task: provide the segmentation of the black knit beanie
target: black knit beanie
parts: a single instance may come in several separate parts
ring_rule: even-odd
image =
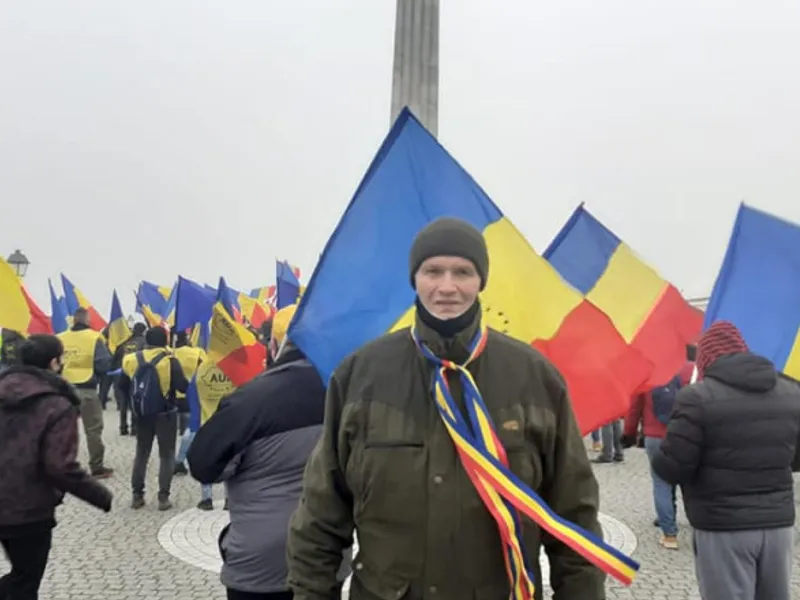
[[[442,217],[430,223],[418,233],[412,245],[409,261],[411,286],[415,289],[415,276],[422,263],[429,258],[437,256],[456,256],[469,260],[474,264],[481,279],[481,291],[485,286],[487,281],[489,265],[489,259],[486,243],[481,232],[467,222],[460,219],[449,217]]]
[[[155,347],[166,347],[168,342],[168,337],[165,329],[159,326],[148,329],[145,335],[145,340],[148,345]]]

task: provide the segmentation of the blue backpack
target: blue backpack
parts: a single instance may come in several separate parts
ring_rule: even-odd
[[[162,393],[157,366],[168,354],[164,353],[159,355],[149,362],[145,361],[142,351],[136,352],[137,368],[131,380],[131,411],[138,418],[144,418],[153,417],[171,411],[172,405]]]
[[[653,410],[657,420],[663,424],[668,424],[676,398],[681,387],[681,381],[679,376],[676,376],[666,384],[660,387],[653,389],[651,393]]]

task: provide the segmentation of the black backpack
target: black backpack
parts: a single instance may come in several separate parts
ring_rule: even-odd
[[[653,410],[657,420],[663,424],[668,424],[676,398],[681,387],[681,381],[679,376],[676,376],[666,384],[653,389],[651,393]]]
[[[157,355],[150,363],[144,359],[143,352],[136,352],[137,368],[131,380],[131,411],[138,418],[144,418],[153,417],[170,411],[173,405],[162,394],[157,365],[168,356],[167,352]]]

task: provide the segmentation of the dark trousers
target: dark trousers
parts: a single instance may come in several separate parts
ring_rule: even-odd
[[[135,434],[136,430],[136,426],[135,417],[130,409],[128,393],[123,393],[119,385],[119,378],[116,376],[114,383],[114,393],[117,403],[120,422],[120,433],[126,434],[130,431],[130,433]],[[130,412],[130,429],[128,423],[128,415]]]
[[[38,591],[46,568],[52,541],[52,529],[46,531],[27,536],[0,540],[8,560],[11,564],[11,571],[0,578],[0,600],[38,600]]]
[[[112,385],[115,379],[114,376],[105,375],[100,379],[99,384],[99,398],[104,410],[107,406],[109,393],[111,391]]]
[[[159,454],[159,490],[158,495],[159,499],[165,499],[169,497],[175,462],[178,419],[176,412],[160,415],[154,418],[141,419],[137,421],[136,448],[131,480],[133,495],[137,497],[144,496],[146,470],[152,449],[154,440],[157,442]]]
[[[246,592],[235,590],[227,587],[227,600],[292,600],[294,594],[290,591],[265,593]]]

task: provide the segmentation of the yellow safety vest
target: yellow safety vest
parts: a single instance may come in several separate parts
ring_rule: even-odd
[[[191,380],[198,368],[201,362],[205,361],[206,353],[202,349],[190,346],[182,346],[173,351],[174,356],[179,362],[183,372],[187,380]]]
[[[216,411],[222,399],[234,392],[237,388],[232,382],[217,366],[214,362],[207,360],[197,370],[197,384],[198,399],[200,407],[200,425],[204,424]]]
[[[70,383],[74,385],[80,385],[89,382],[94,376],[94,363],[96,347],[98,340],[102,339],[101,333],[90,329],[77,330],[71,330],[58,335],[64,347],[64,367],[62,376]]]
[[[156,365],[156,371],[158,375],[162,395],[167,399],[171,385],[171,354],[168,348],[148,348],[141,351],[145,362],[152,362],[159,354],[164,354],[168,355]],[[133,378],[139,366],[137,358],[138,352],[133,352],[124,357],[122,365],[122,371],[129,379]]]

